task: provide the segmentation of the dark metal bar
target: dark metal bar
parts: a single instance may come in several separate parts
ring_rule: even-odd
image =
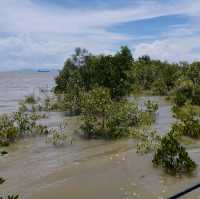
[[[168,198],[169,199],[176,199],[194,190],[200,188],[200,183],[198,184],[197,184],[181,192],[176,194],[176,195],[173,196]]]

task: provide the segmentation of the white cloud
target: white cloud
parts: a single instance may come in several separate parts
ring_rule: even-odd
[[[130,36],[107,31],[106,28],[116,24],[167,15],[180,14],[184,14],[197,17],[196,16],[200,15],[200,2],[193,0],[179,0],[172,4],[163,3],[156,1],[143,1],[136,5],[127,4],[127,7],[111,9],[110,8],[81,10],[81,8],[75,9],[69,9],[66,7],[50,7],[34,3],[30,0],[8,0],[4,1],[0,1],[0,71],[7,67],[14,68],[40,66],[57,65],[61,66],[65,58],[70,54],[75,47],[79,46],[87,48],[95,53],[112,52],[115,47],[126,41],[135,48],[132,38]],[[182,41],[174,40],[175,44],[172,45],[170,39],[167,40],[155,41],[149,44],[141,43],[136,46],[136,54],[145,53],[150,53],[156,56],[156,49],[163,53],[161,57],[173,59],[172,54],[176,54],[179,58],[188,52],[192,53],[190,45],[184,46]],[[175,36],[168,33],[169,39]],[[182,50],[180,54],[175,52]],[[167,53],[165,49],[169,50]],[[1,34],[5,35],[1,37]]]
[[[142,55],[146,55],[146,54],[152,57],[152,58],[164,60],[172,62],[177,62],[181,60],[184,61],[194,61],[199,59],[200,55],[200,51],[198,52],[194,52],[194,49],[198,49],[200,46],[199,47],[200,40],[200,36],[196,36],[198,37],[187,38],[181,37],[183,38],[172,38],[160,40],[157,40],[150,43],[142,43],[136,46],[134,56],[138,57]]]

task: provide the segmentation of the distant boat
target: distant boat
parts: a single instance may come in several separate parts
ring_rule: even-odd
[[[37,72],[50,72],[50,70],[48,69],[41,69],[37,70]]]

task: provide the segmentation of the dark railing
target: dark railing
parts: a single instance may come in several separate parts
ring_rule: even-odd
[[[200,188],[200,183],[198,184],[197,184],[179,193],[175,194],[175,195],[168,198],[169,199],[175,199],[179,198],[184,195],[189,194],[187,193],[191,192],[196,189]]]

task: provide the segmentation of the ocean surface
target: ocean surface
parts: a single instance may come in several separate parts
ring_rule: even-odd
[[[54,84],[54,80],[58,73],[59,72],[53,71],[55,72],[44,72],[24,71],[21,71],[17,72],[0,72],[0,113],[7,113],[11,112],[16,111],[18,107],[18,103],[26,96],[30,95],[36,92],[37,92],[38,88],[53,88]]]
[[[63,147],[55,147],[51,143],[47,143],[45,137],[30,137],[18,140],[5,150],[9,154],[0,158],[0,177],[4,177],[7,181],[0,186],[0,196],[7,198],[7,194],[19,194],[21,199],[67,199],[103,199],[162,199],[167,198],[173,194],[184,189],[193,184],[199,182],[200,176],[200,169],[198,166],[196,175],[192,177],[185,176],[181,177],[170,176],[166,174],[161,170],[152,166],[152,154],[140,155],[136,153],[136,147],[137,141],[133,139],[124,139],[115,141],[95,140],[91,140],[83,139],[75,134],[80,124],[76,117],[67,117],[58,112],[49,112],[47,117],[42,122],[49,127],[59,127],[61,122],[67,122],[67,134],[74,135],[73,144],[70,143]],[[6,113],[16,111],[18,107],[18,103],[26,96],[37,92],[38,88],[46,88],[51,89],[54,85],[54,79],[58,73],[18,72],[5,72],[0,74],[0,113]],[[141,106],[149,99],[157,102],[159,105],[155,127],[160,133],[166,133],[169,129],[173,121],[170,104],[163,97],[155,96],[143,97],[136,98]],[[188,150],[192,158],[200,165],[200,157],[199,142],[196,142],[195,146]],[[193,199],[199,199],[199,192],[194,192],[184,198]]]

